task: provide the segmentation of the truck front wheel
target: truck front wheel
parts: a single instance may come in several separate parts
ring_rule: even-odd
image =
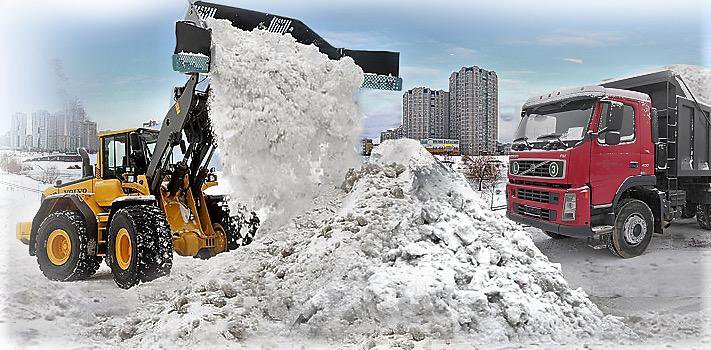
[[[696,216],[697,218],[697,222],[702,229],[707,230],[711,230],[711,205],[707,204],[699,204],[697,210]]]
[[[623,258],[631,258],[641,255],[646,249],[650,242],[654,228],[653,214],[649,206],[640,200],[632,199],[626,199],[620,203],[616,214],[614,231],[610,234],[610,241],[608,245],[611,252],[616,255]]]

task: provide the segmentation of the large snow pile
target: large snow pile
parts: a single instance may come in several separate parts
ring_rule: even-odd
[[[711,105],[711,69],[698,66],[677,64],[664,67],[666,69],[671,70],[682,77],[683,80],[687,85],[693,95],[701,102],[707,105]]]
[[[551,263],[534,245],[528,234],[497,214],[493,214],[461,175],[442,166],[414,140],[389,140],[374,149],[374,161],[348,173],[339,195],[321,197],[313,209],[277,231],[264,233],[251,245],[209,260],[190,285],[157,298],[165,300],[131,322],[132,331],[128,341],[142,344],[183,346],[216,343],[223,345],[271,335],[381,344],[384,339],[410,342],[424,340],[466,338],[468,342],[548,341],[563,342],[592,335],[614,324],[614,334],[623,333],[624,326],[603,316],[582,290],[571,289],[562,276],[559,265]]]
[[[641,72],[633,75],[618,78],[606,79],[601,82],[603,83],[620,80],[642,75],[669,70],[675,74],[680,76],[686,84],[691,92],[698,101],[711,106],[711,69],[700,66],[680,64],[675,64],[662,67],[654,70]],[[682,89],[687,89],[683,85]]]
[[[231,180],[232,197],[253,207],[266,209],[268,222],[274,225],[284,223],[302,208],[308,205],[321,188],[328,188],[343,176],[346,170],[357,163],[356,152],[360,130],[360,114],[353,96],[363,82],[363,72],[349,57],[335,61],[320,53],[317,47],[298,44],[291,35],[282,35],[260,30],[246,32],[232,26],[229,21],[212,19],[208,23],[212,30],[211,97],[209,104],[226,177]]]

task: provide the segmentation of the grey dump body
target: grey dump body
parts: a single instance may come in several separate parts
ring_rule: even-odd
[[[663,179],[668,178],[672,180],[679,179],[683,182],[708,182],[711,178],[711,126],[709,122],[709,116],[711,108],[695,98],[694,94],[680,77],[670,70],[657,72],[603,83],[603,87],[630,90],[648,94],[651,98],[652,106],[656,111],[656,117],[652,132],[656,145],[656,177]]]

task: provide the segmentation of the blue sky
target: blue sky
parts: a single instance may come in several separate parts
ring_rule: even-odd
[[[663,1],[573,1],[552,0],[526,1],[420,1],[352,0],[331,1],[221,0],[220,3],[299,18],[335,45],[357,49],[401,51],[401,71],[405,89],[422,86],[446,90],[449,73],[464,66],[477,65],[499,74],[500,140],[510,140],[521,104],[531,94],[562,87],[595,83],[603,79],[677,63],[711,66],[711,23],[701,18],[711,16],[711,6],[699,0]],[[115,129],[135,126],[146,120],[162,118],[169,105],[172,87],[184,83],[184,77],[172,71],[170,61],[174,43],[174,22],[184,14],[186,1],[153,0],[93,1],[88,0],[32,1],[6,0],[0,19],[3,42],[11,48],[0,55],[0,73],[9,83],[0,87],[0,130],[8,129],[10,115],[17,111],[30,112],[36,109],[56,110],[59,106],[59,87],[83,101],[89,116],[98,122],[101,129]],[[364,132],[365,136],[377,136],[380,130],[396,126],[400,122],[402,93],[365,90],[357,97],[365,115]],[[51,62],[54,58],[60,61],[67,81],[61,84]]]

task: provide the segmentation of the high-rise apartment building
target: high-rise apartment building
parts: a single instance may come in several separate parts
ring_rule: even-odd
[[[24,149],[28,146],[26,144],[27,136],[27,115],[24,113],[18,112],[13,114],[11,118],[10,141],[10,148],[17,149]]]
[[[52,151],[67,151],[69,148],[67,142],[67,131],[66,118],[63,110],[49,115],[47,123],[47,150]]]
[[[66,135],[67,139],[67,146],[69,150],[75,150],[80,147],[86,147],[87,145],[81,142],[83,135],[82,123],[86,120],[86,112],[81,102],[77,100],[65,103],[64,113],[66,117],[66,121],[67,131]]]
[[[48,111],[44,110],[39,110],[32,113],[31,130],[32,140],[32,144],[30,148],[39,150],[43,150],[47,149],[48,141],[47,125],[48,121],[50,115]]]
[[[484,153],[494,154],[496,150],[496,143],[498,136],[498,79],[495,72],[482,69],[476,66],[464,67],[458,71],[452,73],[449,80],[450,120],[450,138],[459,140],[460,148],[462,155],[476,155]]]
[[[93,121],[85,120],[80,123],[80,147],[84,147],[90,152],[98,152],[99,143],[97,135],[97,124]]]
[[[448,92],[441,90],[434,90],[424,87],[418,87],[407,91],[403,95],[403,132],[405,137],[419,140],[429,138],[446,138],[449,132],[449,96]]]

